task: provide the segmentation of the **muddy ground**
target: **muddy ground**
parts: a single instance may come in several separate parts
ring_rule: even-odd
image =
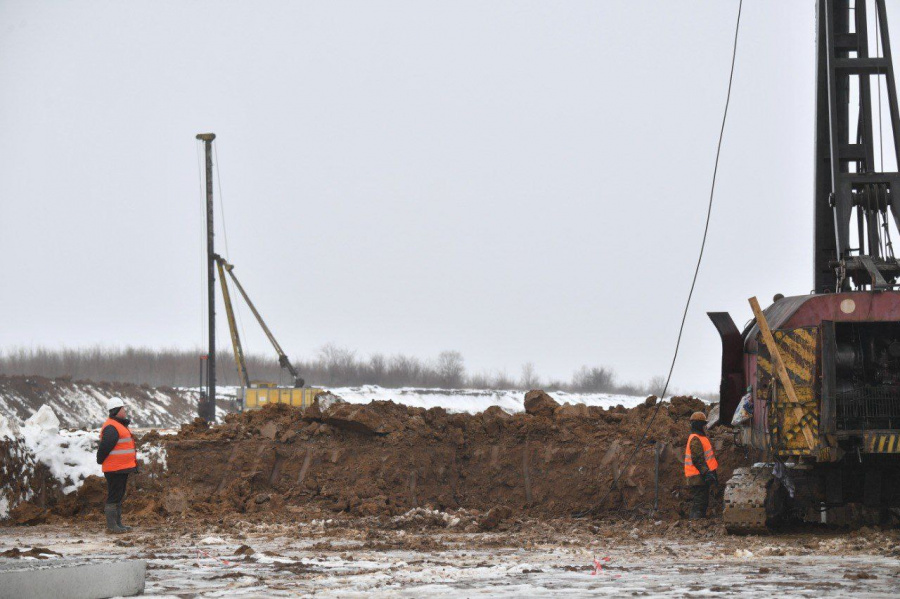
[[[690,412],[707,407],[693,397],[657,404],[653,398],[634,409],[559,405],[543,392],[529,392],[525,413],[510,415],[496,408],[474,415],[411,408],[385,401],[352,406],[324,397],[306,412],[281,405],[230,417],[213,429],[195,421],[173,436],[143,435],[138,447],[163,446],[165,459],[147,465],[132,479],[124,519],[138,525],[137,531],[119,536],[104,535],[101,512],[106,483],[91,476],[76,493],[65,495],[52,488],[16,507],[0,534],[0,559],[148,559],[148,594],[183,597],[320,595],[325,596],[546,596],[601,592],[618,595],[682,596],[699,593],[726,596],[753,596],[764,593],[796,597],[845,596],[895,596],[900,584],[900,531],[808,528],[766,537],[729,537],[721,524],[721,491],[715,495],[709,519],[695,524],[682,519],[688,496],[683,485],[682,456]],[[712,432],[724,484],[735,467],[756,461],[723,429]],[[651,419],[646,442],[629,466],[626,462]],[[572,517],[597,504],[600,508],[586,517]],[[605,495],[615,477],[621,479],[617,491]],[[655,481],[659,455],[658,505]]]
[[[192,597],[258,597],[311,595],[327,597],[397,596],[502,597],[603,594],[619,596],[707,596],[747,597],[764,594],[788,597],[895,597],[900,584],[900,536],[897,531],[862,529],[852,532],[817,529],[765,537],[731,537],[716,519],[697,524],[680,521],[511,518],[491,532],[466,532],[467,515],[414,512],[385,525],[378,518],[296,512],[294,522],[269,522],[264,519],[225,518],[218,524],[185,522],[145,525],[126,535],[112,536],[102,533],[99,523],[73,523],[0,529],[1,561],[81,559],[91,560],[144,559],[148,561],[146,593],[151,596]]]

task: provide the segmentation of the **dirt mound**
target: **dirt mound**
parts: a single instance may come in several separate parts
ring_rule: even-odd
[[[689,418],[691,414],[698,411],[706,413],[708,406],[698,399],[693,397],[685,396],[672,397],[670,409],[677,416]]]
[[[488,529],[512,513],[525,512],[536,515],[565,516],[595,506],[617,476],[620,480],[617,491],[609,495],[601,511],[621,508],[640,513],[650,512],[656,497],[655,462],[659,452],[659,517],[678,517],[688,497],[683,484],[683,447],[690,430],[686,414],[708,407],[696,398],[678,397],[658,405],[651,401],[631,409],[559,404],[543,391],[531,391],[526,397],[526,413],[509,414],[496,407],[479,414],[452,414],[441,408],[421,409],[378,400],[365,405],[331,402],[326,406],[315,405],[304,411],[284,405],[271,405],[260,410],[227,416],[223,424],[212,428],[198,421],[184,426],[178,436],[162,439],[168,450],[168,472],[159,482],[167,490],[158,512],[168,514],[277,513],[287,506],[310,506],[357,515],[400,516],[421,507],[447,512],[464,509],[483,514],[504,506],[483,524]],[[714,432],[712,436],[721,468],[720,479],[726,482],[734,467],[748,463],[747,456],[735,449],[730,434]],[[658,411],[645,442],[626,469],[626,461],[651,418]],[[713,498],[714,511],[720,509],[721,498]]]
[[[661,403],[650,401],[631,409],[559,404],[543,391],[531,391],[526,398],[526,412],[510,414],[495,406],[479,414],[449,413],[442,408],[422,409],[379,400],[363,405],[345,403],[329,397],[304,410],[277,403],[255,411],[227,415],[223,424],[211,427],[199,420],[184,425],[176,436],[146,435],[137,445],[153,444],[163,447],[168,468],[153,467],[130,479],[126,503],[129,516],[146,521],[263,517],[273,519],[342,512],[353,516],[372,517],[393,528],[460,525],[475,530],[501,529],[519,516],[566,517],[595,506],[618,477],[618,489],[607,496],[597,513],[652,514],[655,519],[679,518],[688,502],[683,476],[683,450],[690,429],[687,414],[707,406],[694,398],[682,397]],[[101,518],[106,482],[100,477],[90,477],[76,493],[42,502],[23,502],[14,521],[22,524],[56,518]],[[730,433],[716,431],[711,435],[720,465],[720,481],[727,481],[735,467],[750,463],[749,457],[735,448]],[[646,440],[627,467],[626,462],[651,419]],[[655,468],[658,453],[659,471],[658,510],[652,511],[657,495]],[[721,509],[721,494],[712,501],[714,514]]]
[[[524,407],[526,413],[536,416],[552,417],[559,404],[555,400],[542,390],[533,390],[526,393],[524,400]]]

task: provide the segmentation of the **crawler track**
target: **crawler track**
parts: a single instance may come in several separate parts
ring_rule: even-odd
[[[748,468],[737,468],[727,484],[724,495],[723,519],[728,532],[734,534],[762,534],[768,532],[766,506],[767,496],[773,477],[771,465],[759,464]]]

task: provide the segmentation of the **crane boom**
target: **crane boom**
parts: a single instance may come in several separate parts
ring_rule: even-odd
[[[220,256],[216,255],[217,268],[225,307],[234,354],[242,386],[247,387],[251,386],[247,368],[239,333],[236,323],[233,308],[223,266],[228,264]]]
[[[291,362],[277,341],[234,273],[234,266],[220,257],[218,258],[221,270],[224,266],[224,269],[232,279],[239,292],[247,304],[278,355],[280,366],[288,371],[293,379],[295,387],[303,387],[305,382]],[[233,326],[233,315],[229,311],[229,325],[233,331],[232,338],[237,338],[236,327]],[[240,346],[238,337],[238,344],[235,345],[237,354],[237,350]],[[226,289],[223,285],[223,293],[227,293]],[[241,360],[243,364],[243,355],[241,352]],[[246,366],[244,366],[244,374],[246,374]],[[230,304],[226,299],[226,304]]]

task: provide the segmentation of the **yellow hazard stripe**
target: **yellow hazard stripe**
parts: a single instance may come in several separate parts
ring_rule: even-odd
[[[786,351],[782,351],[782,357],[785,362],[786,368],[794,374],[800,377],[807,378],[811,376],[812,367],[815,361],[815,357],[813,349],[804,344],[799,343],[795,340],[788,337],[783,340],[783,346]]]
[[[868,451],[875,453],[900,453],[900,434],[890,434],[873,434],[870,441],[867,442]]]

